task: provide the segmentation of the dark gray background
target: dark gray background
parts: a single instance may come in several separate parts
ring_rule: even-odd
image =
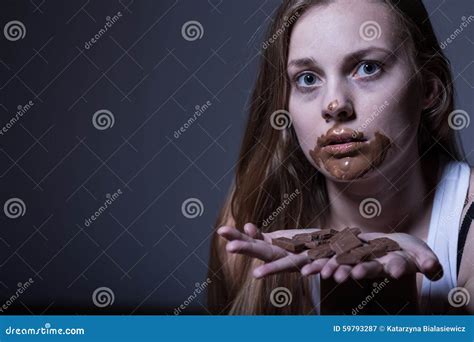
[[[5,313],[53,314],[58,313],[171,313],[194,291],[195,283],[206,280],[211,229],[233,175],[251,88],[255,76],[262,34],[280,1],[195,1],[132,1],[2,0],[0,10],[0,127],[14,116],[17,106],[33,101],[34,105],[0,140],[0,207],[10,198],[21,198],[27,207],[24,216],[11,220],[0,211],[0,306],[16,291],[18,285],[33,277],[34,283]],[[473,113],[474,64],[474,22],[445,49],[452,62],[457,91],[457,108]],[[440,41],[444,40],[461,24],[463,16],[474,15],[474,1],[428,0],[426,4]],[[11,20],[20,20],[26,27],[26,38],[13,42],[5,39],[2,28]],[[99,109],[109,109],[115,117],[114,127],[99,131],[92,125],[92,116]],[[107,195],[120,188],[123,193],[90,227],[83,223],[105,200]],[[204,28],[203,38],[191,42],[182,38],[181,27],[189,20],[198,20]],[[115,299],[111,306],[99,308],[92,303],[92,292],[103,285],[113,291]],[[188,198],[197,198],[203,203],[204,213],[193,220],[183,216],[180,205]],[[178,140],[173,135],[192,115],[195,107],[209,101],[213,104]],[[122,12],[120,20],[87,51],[84,46],[104,25],[107,17]],[[461,131],[469,161],[473,160],[472,125]],[[205,295],[200,295],[183,313],[205,313]]]

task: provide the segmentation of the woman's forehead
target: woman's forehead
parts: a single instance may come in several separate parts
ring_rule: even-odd
[[[399,35],[396,31],[398,27],[394,15],[389,7],[381,1],[345,0],[332,2],[328,4],[314,6],[308,9],[296,22],[291,35],[289,50],[289,59],[295,59],[312,57],[324,64],[324,59],[329,60],[347,55],[355,51],[366,49],[370,47],[376,47],[395,52],[399,43]]]

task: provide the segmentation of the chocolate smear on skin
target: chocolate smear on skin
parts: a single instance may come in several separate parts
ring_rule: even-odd
[[[324,169],[334,177],[343,180],[353,180],[361,177],[371,170],[379,166],[384,160],[388,151],[392,145],[390,139],[384,135],[378,132],[375,133],[374,138],[364,141],[364,136],[362,132],[342,128],[346,132],[352,132],[352,135],[355,148],[346,153],[334,153],[329,148],[325,148],[328,144],[328,136],[329,132],[318,138],[317,143],[314,149],[310,151],[310,155],[316,164]]]

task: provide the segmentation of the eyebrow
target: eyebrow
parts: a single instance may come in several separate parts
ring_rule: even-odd
[[[356,60],[360,59],[364,56],[371,52],[383,52],[389,55],[389,58],[395,55],[393,52],[387,49],[378,47],[369,47],[364,49],[356,51],[344,57],[343,62],[346,63],[351,60]],[[288,63],[287,68],[294,67],[305,67],[318,66],[317,62],[314,58],[310,57],[301,58],[292,60]]]

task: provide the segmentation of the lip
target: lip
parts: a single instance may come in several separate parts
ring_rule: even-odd
[[[325,135],[320,138],[319,143],[320,147],[325,147],[329,145],[333,145],[349,143],[354,142],[362,142],[367,140],[362,132],[346,128],[332,128]]]
[[[364,142],[365,141],[354,141],[350,142],[336,144],[328,145],[322,148],[323,151],[328,153],[334,156],[342,157],[344,156],[348,156],[356,152],[363,146]]]
[[[353,154],[358,150],[363,147],[364,143],[365,143],[369,140],[364,136],[363,132],[357,131],[347,127],[333,127],[327,131],[327,133],[319,138],[317,143],[319,148],[326,153],[336,156],[341,157]]]

